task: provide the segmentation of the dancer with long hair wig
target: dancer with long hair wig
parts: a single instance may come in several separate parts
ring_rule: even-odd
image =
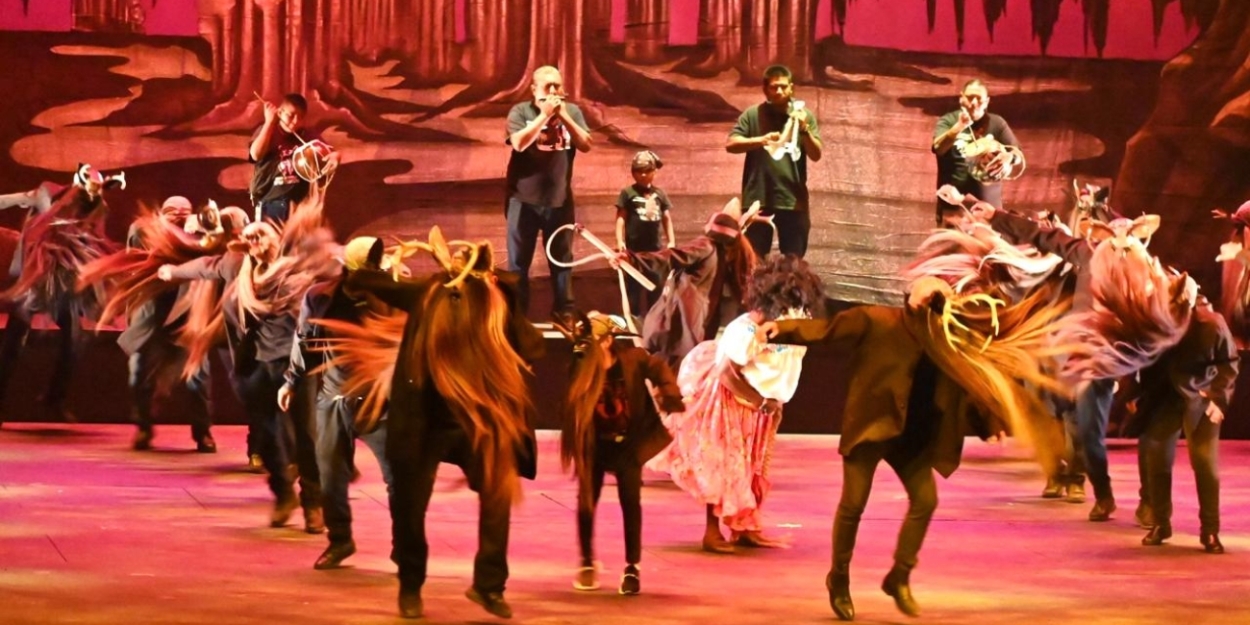
[[[1189,322],[1190,308],[1176,297],[1182,282],[1167,273],[1161,263],[1147,251],[1147,242],[1159,224],[1158,216],[1141,216],[1132,221],[1118,218],[1109,224],[1090,220],[1087,238],[1076,238],[1058,229],[1044,228],[1032,220],[1002,211],[982,201],[970,207],[971,213],[1010,240],[1031,245],[1057,255],[1074,266],[1077,273],[1072,314],[1056,337],[1057,342],[1079,348],[1064,364],[1064,375],[1082,385],[1076,400],[1077,430],[1084,446],[1087,474],[1096,498],[1088,517],[1091,522],[1108,521],[1117,508],[1109,476],[1105,441],[1116,378],[1133,373],[1151,364],[1165,351],[1180,340]]]
[[[606,472],[615,474],[625,530],[626,566],[617,592],[625,596],[640,593],[641,530],[642,526],[641,493],[643,465],[672,440],[657,413],[657,406],[666,413],[681,412],[685,407],[674,375],[663,359],[635,346],[621,344],[615,338],[627,331],[609,316],[563,316],[555,325],[574,345],[570,384],[561,409],[561,463],[566,470],[573,468],[578,484],[578,528],[581,562],[573,587],[586,591],[599,589],[593,546],[594,519]],[[648,382],[656,390],[653,402]]]
[[[940,277],[923,277],[912,284],[906,308],[861,305],[826,319],[769,321],[756,328],[760,338],[783,344],[806,345],[822,344],[849,353],[849,375],[839,449],[843,462],[842,492],[834,522],[832,567],[825,580],[831,607],[840,620],[853,620],[855,612],[850,593],[850,568],[860,521],[870,494],[876,468],[883,459],[900,478],[910,502],[899,535],[892,568],[881,585],[903,613],[916,617],[920,609],[910,589],[910,577],[938,502],[934,470],[947,478],[959,465],[965,431],[970,429],[984,438],[1007,429],[1029,437],[1044,465],[1053,464],[1053,455],[1045,450],[1057,446],[1037,423],[1044,413],[1033,388],[1062,392],[1059,383],[1047,373],[1042,361],[1050,352],[1048,326],[1061,312],[1042,291],[1010,305],[981,293],[959,295]]]
[[[392,522],[394,559],[400,576],[399,611],[404,618],[420,618],[424,612],[421,591],[426,580],[429,548],[426,536],[425,519],[440,462],[460,465],[480,500],[478,544],[472,583],[465,596],[498,617],[510,618],[512,611],[503,595],[508,576],[507,551],[511,507],[521,500],[519,477],[533,478],[536,470],[536,449],[532,422],[534,408],[526,378],[528,363],[544,355],[544,338],[524,316],[515,275],[494,271],[490,243],[446,242],[437,228],[431,230],[429,243],[401,244],[396,260],[419,250],[431,252],[442,269],[421,279],[402,278],[398,261],[394,273],[362,270],[349,275],[346,286],[374,294],[385,303],[408,314],[396,351],[372,359],[372,366],[354,368],[345,388],[365,388],[390,371],[389,406],[386,456],[393,470]],[[377,347],[365,340],[357,347],[341,342],[335,344],[336,359]]]

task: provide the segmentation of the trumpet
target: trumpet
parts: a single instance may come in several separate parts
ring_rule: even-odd
[[[794,115],[805,110],[805,103],[801,100],[790,100],[789,105],[789,117],[782,131],[780,140],[764,147],[774,160],[780,160],[789,155],[791,159],[797,161],[801,156],[801,149],[799,145],[799,138],[801,134],[797,119]]]

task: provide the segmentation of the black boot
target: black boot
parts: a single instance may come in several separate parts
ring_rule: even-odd
[[[882,590],[894,599],[897,608],[906,615],[913,617],[919,616],[920,610],[912,594],[909,583],[909,570],[901,568],[896,565],[886,576],[882,584]]]
[[[1201,543],[1206,553],[1217,554],[1222,554],[1226,552],[1220,540],[1217,533],[1209,533],[1203,532],[1200,537]]]
[[[835,614],[841,621],[853,621],[855,612],[849,589],[849,572],[840,573],[832,571],[826,576],[826,586],[829,596],[830,605]]]

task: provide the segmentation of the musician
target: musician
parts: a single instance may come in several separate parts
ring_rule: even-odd
[[[761,202],[761,217],[771,217],[776,227],[779,252],[802,257],[806,254],[811,224],[807,183],[807,160],[820,161],[823,147],[816,116],[793,97],[794,89],[791,70],[781,64],[766,68],[763,78],[763,91],[766,101],[747,109],[741,114],[726,143],[726,151],[735,154],[745,154],[741,200],[744,205]],[[772,248],[773,230],[767,223],[755,222],[746,229],[745,235],[758,257],[765,258]]]
[[[1002,208],[1002,191],[1001,176],[1024,165],[1020,151],[999,151],[992,155],[985,169],[989,176],[980,180],[972,174],[972,159],[964,154],[972,141],[991,135],[1000,144],[1018,147],[1019,143],[1007,122],[1000,116],[987,111],[990,98],[986,85],[978,78],[966,82],[961,92],[958,109],[944,115],[937,121],[931,148],[936,157],[938,169],[937,186],[952,185],[962,193],[972,195],[998,208]],[[938,200],[935,218],[939,226],[943,225],[945,215],[957,213],[959,209]]]
[[[529,301],[529,271],[538,235],[542,232],[544,244],[561,226],[574,223],[574,198],[571,185],[575,152],[590,152],[592,140],[585,118],[577,106],[567,101],[560,70],[544,65],[533,72],[531,88],[532,99],[515,105],[508,114],[506,143],[512,147],[506,175],[508,193],[505,211],[507,225],[508,269],[519,276],[518,291],[521,309],[527,312]],[[567,310],[573,305],[571,268],[550,267],[555,311]],[[550,250],[553,257],[564,262],[571,261],[571,232],[555,238]]]
[[[266,219],[284,223],[290,216],[292,206],[305,198],[309,191],[309,181],[297,174],[296,151],[307,141],[315,141],[318,137],[303,125],[308,107],[306,99],[301,94],[291,93],[284,96],[278,106],[264,100],[264,122],[255,132],[249,145],[249,161],[255,165],[249,191],[251,199],[256,208],[255,221]],[[333,152],[327,155],[326,171],[337,168],[339,156]]]

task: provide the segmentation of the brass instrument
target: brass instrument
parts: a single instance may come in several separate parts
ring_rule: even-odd
[[[764,147],[774,160],[782,160],[785,156],[789,155],[791,159],[797,161],[801,156],[801,149],[799,145],[800,129],[794,114],[805,110],[805,103],[801,100],[790,100],[788,112],[789,117],[782,131],[780,140]]]

